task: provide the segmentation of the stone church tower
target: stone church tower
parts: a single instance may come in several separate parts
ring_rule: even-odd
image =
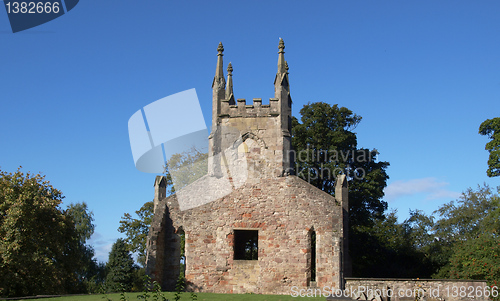
[[[284,58],[284,41],[279,39],[278,68],[274,83],[274,98],[269,99],[269,104],[262,104],[261,98],[254,98],[252,105],[247,105],[245,99],[235,99],[233,92],[232,65],[227,66],[227,81],[223,73],[223,46],[219,43],[216,71],[212,84],[213,92],[212,129],[209,139],[208,173],[172,196],[166,197],[166,179],[157,175],[155,182],[155,211],[148,238],[146,272],[166,290],[173,290],[182,268],[181,259],[181,236],[185,237],[185,276],[188,290],[226,293],[292,294],[292,287],[303,289],[310,287],[343,288],[343,279],[350,271],[347,252],[347,214],[348,210],[347,183],[345,176],[338,176],[335,198],[292,174],[295,154],[291,147],[291,104],[288,65]],[[209,202],[196,203],[198,198],[206,198],[207,193],[213,197]],[[199,204],[188,206],[183,203]]]

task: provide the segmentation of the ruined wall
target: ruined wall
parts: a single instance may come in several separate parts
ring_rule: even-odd
[[[152,222],[147,241],[146,273],[154,280],[158,282],[163,288],[171,290],[175,288],[176,283],[179,276],[180,266],[180,236],[176,233],[177,229],[173,227],[173,222],[169,217],[170,215],[168,206],[166,204],[168,199],[163,198],[163,202],[155,201],[155,213],[153,217]],[[172,201],[172,197],[167,198]]]
[[[284,41],[279,39],[278,68],[274,83],[274,98],[270,99],[269,105],[263,105],[260,98],[253,99],[253,105],[247,105],[245,99],[234,99],[232,80],[233,67],[229,63],[227,86],[223,71],[223,45],[219,42],[216,71],[212,86],[212,131],[209,137],[208,174],[204,176],[167,198],[160,192],[155,194],[155,214],[148,238],[146,272],[162,284],[163,289],[173,290],[179,273],[179,231],[185,232],[186,278],[189,290],[225,293],[248,293],[291,294],[291,287],[328,286],[341,288],[343,270],[348,271],[348,262],[341,260],[348,249],[344,231],[348,209],[347,196],[347,184],[344,177],[337,199],[293,175],[293,157],[289,156],[291,148],[291,110],[292,102],[289,91],[288,65],[284,58]],[[258,230],[258,260],[235,260],[235,234],[242,230]],[[314,257],[311,252],[313,231],[316,240]],[[312,261],[315,256],[315,279],[311,279]],[[156,186],[162,183],[157,177]]]
[[[448,301],[469,300],[489,300],[483,293],[488,290],[485,280],[470,280],[426,279],[395,279],[389,278],[385,279],[363,278],[345,278],[345,287],[349,290],[346,294],[354,299],[359,298],[358,300],[389,300],[393,301],[414,300],[440,301],[444,300]],[[419,299],[414,298],[419,297]]]
[[[326,285],[340,287],[341,283],[341,248],[342,208],[334,198],[295,176],[255,180],[221,199],[186,211],[177,211],[175,197],[161,200],[158,206],[164,208],[167,204],[171,211],[166,210],[164,220],[173,220],[172,229],[158,224],[152,227],[168,233],[164,237],[170,237],[170,243],[156,247],[156,258],[162,257],[164,263],[148,267],[152,275],[160,275],[164,279],[173,279],[178,273],[174,266],[165,264],[179,259],[176,252],[166,252],[175,245],[174,232],[182,227],[186,235],[186,279],[191,290],[225,293],[251,293],[290,294],[292,285],[304,288],[310,285],[310,232],[312,228],[316,233],[316,286]],[[258,229],[258,260],[234,260],[234,229]],[[172,289],[172,285],[164,281],[165,289]]]

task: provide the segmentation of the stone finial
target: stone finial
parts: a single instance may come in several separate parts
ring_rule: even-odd
[[[217,47],[218,55],[223,55],[224,48],[222,42],[219,42],[218,49]]]
[[[282,38],[280,38],[279,45],[279,52],[277,53],[284,53],[284,51],[285,47],[284,42]]]
[[[233,64],[229,63],[227,69],[228,73],[227,80],[227,85],[225,93],[225,99],[229,104],[230,105],[234,105],[235,103],[233,92],[233,87],[232,74],[233,70],[232,65]]]
[[[225,87],[225,81],[223,71],[223,53],[224,49],[222,43],[223,42],[220,42],[217,49],[218,50],[216,71],[214,79],[212,86],[213,89],[219,90],[223,90]],[[221,95],[221,99],[225,96]]]
[[[278,55],[279,53],[278,64],[278,74],[281,74],[286,73],[285,67],[284,50],[285,49],[284,42],[282,38],[280,38],[279,45],[279,50]]]

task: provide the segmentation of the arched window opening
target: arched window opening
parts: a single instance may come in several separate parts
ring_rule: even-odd
[[[186,265],[185,246],[185,233],[182,227],[180,227],[177,231],[180,247],[180,259],[179,257],[180,263],[180,277],[184,278],[185,276]]]
[[[315,282],[316,280],[316,233],[314,230],[310,232],[310,241],[311,259],[311,282]]]

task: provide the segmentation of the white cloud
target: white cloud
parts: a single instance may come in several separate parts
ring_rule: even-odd
[[[108,261],[109,253],[113,244],[114,243],[108,243],[110,244],[99,246],[100,247],[95,247],[95,258],[96,258],[98,262],[106,262]]]
[[[98,232],[94,232],[94,233],[87,243],[93,247],[95,251],[95,258],[100,262],[107,262],[109,254],[110,251],[113,244],[116,240],[116,238],[111,239],[107,239],[103,237],[103,235]]]
[[[454,199],[458,198],[461,194],[447,189],[449,183],[441,181],[435,178],[430,177],[428,178],[414,179],[406,181],[395,181],[388,185],[385,190],[385,197],[387,201],[394,201],[400,198],[420,194],[424,196],[424,200],[444,199],[442,198]]]

